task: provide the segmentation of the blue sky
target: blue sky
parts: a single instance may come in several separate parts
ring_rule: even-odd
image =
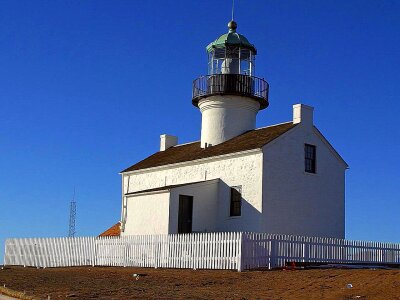
[[[200,113],[191,103],[191,81],[207,71],[205,45],[227,31],[226,25],[230,18],[231,1],[11,1],[1,1],[0,21],[0,250],[6,237],[37,237],[66,236],[68,229],[69,202],[76,187],[78,236],[96,235],[119,220],[121,196],[119,171],[158,150],[160,133],[178,134],[180,143],[198,140],[200,135]],[[237,0],[235,13],[239,32],[246,35],[258,50],[256,72],[270,82],[270,107],[258,115],[257,126],[264,126],[291,120],[291,105],[300,102],[315,106],[315,123],[350,165],[346,181],[346,238],[400,242],[400,194],[399,190],[400,134],[398,123],[400,112],[400,1],[361,1],[277,0],[248,2]]]

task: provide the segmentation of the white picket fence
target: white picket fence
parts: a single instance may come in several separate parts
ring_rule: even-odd
[[[400,266],[400,244],[349,240],[330,238],[283,235],[260,233],[244,233],[242,239],[241,267],[244,269],[251,269],[264,267],[273,268],[285,266],[288,262],[303,263],[321,263],[344,264],[365,264],[388,265],[395,265]]]
[[[284,267],[288,262],[305,263],[324,263],[387,264],[400,265],[400,244],[357,241],[330,238],[278,235],[259,233],[227,232],[223,233],[205,233],[111,237],[42,238],[6,239],[4,265],[16,265],[38,267],[102,266],[125,266],[167,268],[218,269],[232,269],[240,271],[248,269]]]
[[[229,232],[227,233],[201,233],[187,234],[130,236],[120,237],[87,237],[65,238],[41,238],[7,239],[5,245],[4,265],[18,265],[38,267],[100,266],[124,266],[168,268],[217,269],[241,269],[240,262],[241,241],[242,233]]]

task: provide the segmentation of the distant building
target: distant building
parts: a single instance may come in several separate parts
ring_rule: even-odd
[[[255,129],[257,112],[268,107],[268,82],[255,76],[255,62],[256,48],[243,36],[236,32],[237,24],[233,21],[228,23],[229,31],[207,46],[209,74],[196,79],[193,84],[193,105],[199,108],[202,115],[201,141],[179,145],[176,136],[161,135],[160,150],[147,158],[122,171],[122,213],[120,227],[121,235],[156,234],[227,231],[244,231],[345,238],[345,171],[349,166],[313,124],[313,108],[303,104],[293,105],[293,119],[288,122]]]
[[[99,237],[112,236],[120,236],[121,234],[121,229],[120,231],[121,225],[120,227],[121,223],[119,222],[118,222],[108,229],[99,235]]]

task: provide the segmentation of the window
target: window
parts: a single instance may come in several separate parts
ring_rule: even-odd
[[[230,209],[230,216],[241,216],[241,205],[242,199],[241,190],[241,186],[236,186],[238,187],[231,187]]]
[[[307,144],[305,144],[305,172],[310,173],[316,173],[316,146]]]

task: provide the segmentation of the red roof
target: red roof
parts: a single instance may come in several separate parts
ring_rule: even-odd
[[[120,222],[117,223],[99,235],[99,237],[110,236],[120,236],[121,232],[121,230],[120,226],[121,226]]]

